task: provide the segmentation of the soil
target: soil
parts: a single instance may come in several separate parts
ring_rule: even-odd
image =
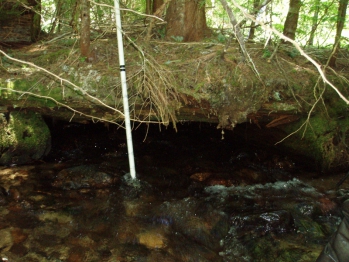
[[[155,41],[143,43],[138,39],[130,39],[125,42],[125,56],[130,100],[134,110],[140,105],[149,111],[142,117],[156,118],[166,124],[170,121],[176,122],[179,110],[184,107],[197,107],[218,117],[219,126],[223,128],[233,127],[238,123],[245,122],[249,114],[257,112],[266,103],[273,107],[272,111],[307,113],[314,101],[313,90],[319,74],[314,66],[302,56],[295,48],[285,45],[278,48],[278,52],[271,58],[275,48],[256,43],[247,43],[247,48],[250,58],[243,58],[237,43],[231,43],[228,47],[214,38],[198,43],[190,43]],[[115,38],[95,39],[92,43],[90,56],[86,57],[80,56],[76,39],[69,35],[56,40],[52,39],[17,49],[2,48],[9,56],[34,64],[74,83],[93,96],[100,98],[108,105],[121,107],[121,89],[118,81],[119,67],[118,52]],[[58,100],[64,99],[65,83],[54,77],[44,77],[42,71],[27,64],[18,63],[2,56],[2,70],[4,74],[1,80],[13,79],[22,91],[39,91],[40,95],[48,95]],[[330,50],[310,49],[306,51],[320,63],[325,63]],[[349,75],[349,70],[344,59],[338,59],[338,67],[341,76]],[[21,88],[19,82],[25,79],[27,84]],[[77,92],[68,93],[75,101]],[[35,86],[45,86],[46,92]],[[349,54],[343,51],[342,55],[345,59]],[[72,87],[67,83],[67,89]]]

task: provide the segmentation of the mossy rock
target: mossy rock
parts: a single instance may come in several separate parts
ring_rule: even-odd
[[[316,168],[322,171],[327,171],[337,169],[344,169],[348,167],[349,153],[346,148],[346,138],[349,132],[349,119],[345,118],[337,119],[330,119],[320,114],[318,114],[310,118],[305,132],[304,127],[299,130],[300,126],[307,120],[303,118],[298,122],[292,125],[292,124],[284,128],[284,131],[289,134],[295,132],[294,135],[284,141],[283,144],[286,148],[291,149],[299,154],[303,155],[312,160]]]
[[[23,164],[29,163],[33,161],[38,160],[49,152],[51,147],[51,137],[49,129],[40,115],[33,112],[12,112],[6,115],[4,114],[0,115],[0,165]]]

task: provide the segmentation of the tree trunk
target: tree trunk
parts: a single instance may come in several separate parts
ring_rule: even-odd
[[[153,0],[152,11],[153,15],[158,9],[159,8],[163,5],[164,1],[165,0]]]
[[[315,0],[315,4],[314,2],[315,8],[312,20],[312,27],[309,38],[307,44],[308,45],[312,46],[314,42],[314,38],[315,34],[318,24],[318,17],[320,9],[320,0]]]
[[[87,0],[81,0],[81,19],[80,44],[80,48],[81,56],[85,57],[89,57],[90,43],[90,2]]]
[[[56,30],[56,26],[59,27],[60,22],[61,18],[63,2],[62,1],[64,0],[57,0],[59,1],[55,1],[56,7],[55,13],[54,15],[54,19],[52,23],[51,22],[51,27],[49,33],[49,35],[52,35]]]
[[[167,23],[166,34],[167,39],[174,39],[177,41],[182,41],[186,42],[193,41],[199,41],[203,39],[207,34],[208,30],[206,22],[205,7],[205,2],[198,0],[172,0],[169,5],[167,12],[166,19]]]
[[[146,14],[152,15],[163,5],[164,1],[165,0],[146,0]]]
[[[338,52],[340,48],[340,40],[343,28],[344,28],[346,14],[346,10],[348,5],[348,0],[340,0],[338,10],[337,20],[337,24],[335,40],[331,57],[330,56],[329,66],[334,67],[336,66],[336,61]]]
[[[33,22],[31,28],[31,41],[33,42],[37,41],[39,35],[41,30],[41,0],[36,0],[38,1],[28,1],[29,3],[33,2],[32,3],[34,6],[33,18]]]
[[[163,2],[161,6],[157,7],[156,11],[153,14],[153,15],[158,17],[162,17],[162,16],[165,11],[169,1],[172,1],[170,0],[160,0]],[[145,41],[147,42],[151,39],[152,33],[152,29],[154,28],[155,24],[155,20],[153,17],[150,21],[147,31],[147,36],[146,34]]]
[[[253,21],[251,21],[250,29],[249,33],[248,40],[252,40],[254,39],[256,23]],[[251,12],[255,17],[256,15],[259,11],[258,9],[257,11],[257,9],[260,4],[260,0],[254,0],[253,3],[253,12]]]
[[[284,26],[283,34],[287,37],[293,40],[295,39],[295,37],[298,21],[299,13],[301,5],[301,1],[299,0],[290,0],[288,13],[286,19]]]
[[[152,0],[146,0],[146,14],[150,15],[151,14],[152,6]]]

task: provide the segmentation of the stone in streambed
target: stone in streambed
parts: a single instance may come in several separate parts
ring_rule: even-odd
[[[100,170],[98,165],[82,165],[80,166],[73,167],[61,170],[52,184],[52,186],[66,190],[70,190],[86,188],[100,188],[107,187],[112,185],[118,181],[118,177],[114,175],[108,174]]]
[[[145,245],[147,248],[154,249],[164,248],[166,245],[167,240],[164,234],[163,230],[159,229],[148,230],[150,231],[141,232],[141,233],[137,235],[137,240],[138,238],[139,243]]]
[[[10,228],[5,228],[0,230],[0,250],[3,251],[7,251],[11,248],[13,244],[13,240]]]

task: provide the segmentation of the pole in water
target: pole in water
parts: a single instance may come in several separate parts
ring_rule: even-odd
[[[123,42],[121,24],[121,20],[119,4],[119,0],[114,0],[115,18],[116,22],[116,26],[118,45],[118,49],[120,69],[120,76],[122,89],[123,103],[125,119],[126,135],[127,140],[128,158],[129,160],[130,174],[133,180],[136,178],[136,174],[134,156],[132,136],[131,129],[130,118],[128,98],[127,89],[126,75],[125,66],[124,55]]]

